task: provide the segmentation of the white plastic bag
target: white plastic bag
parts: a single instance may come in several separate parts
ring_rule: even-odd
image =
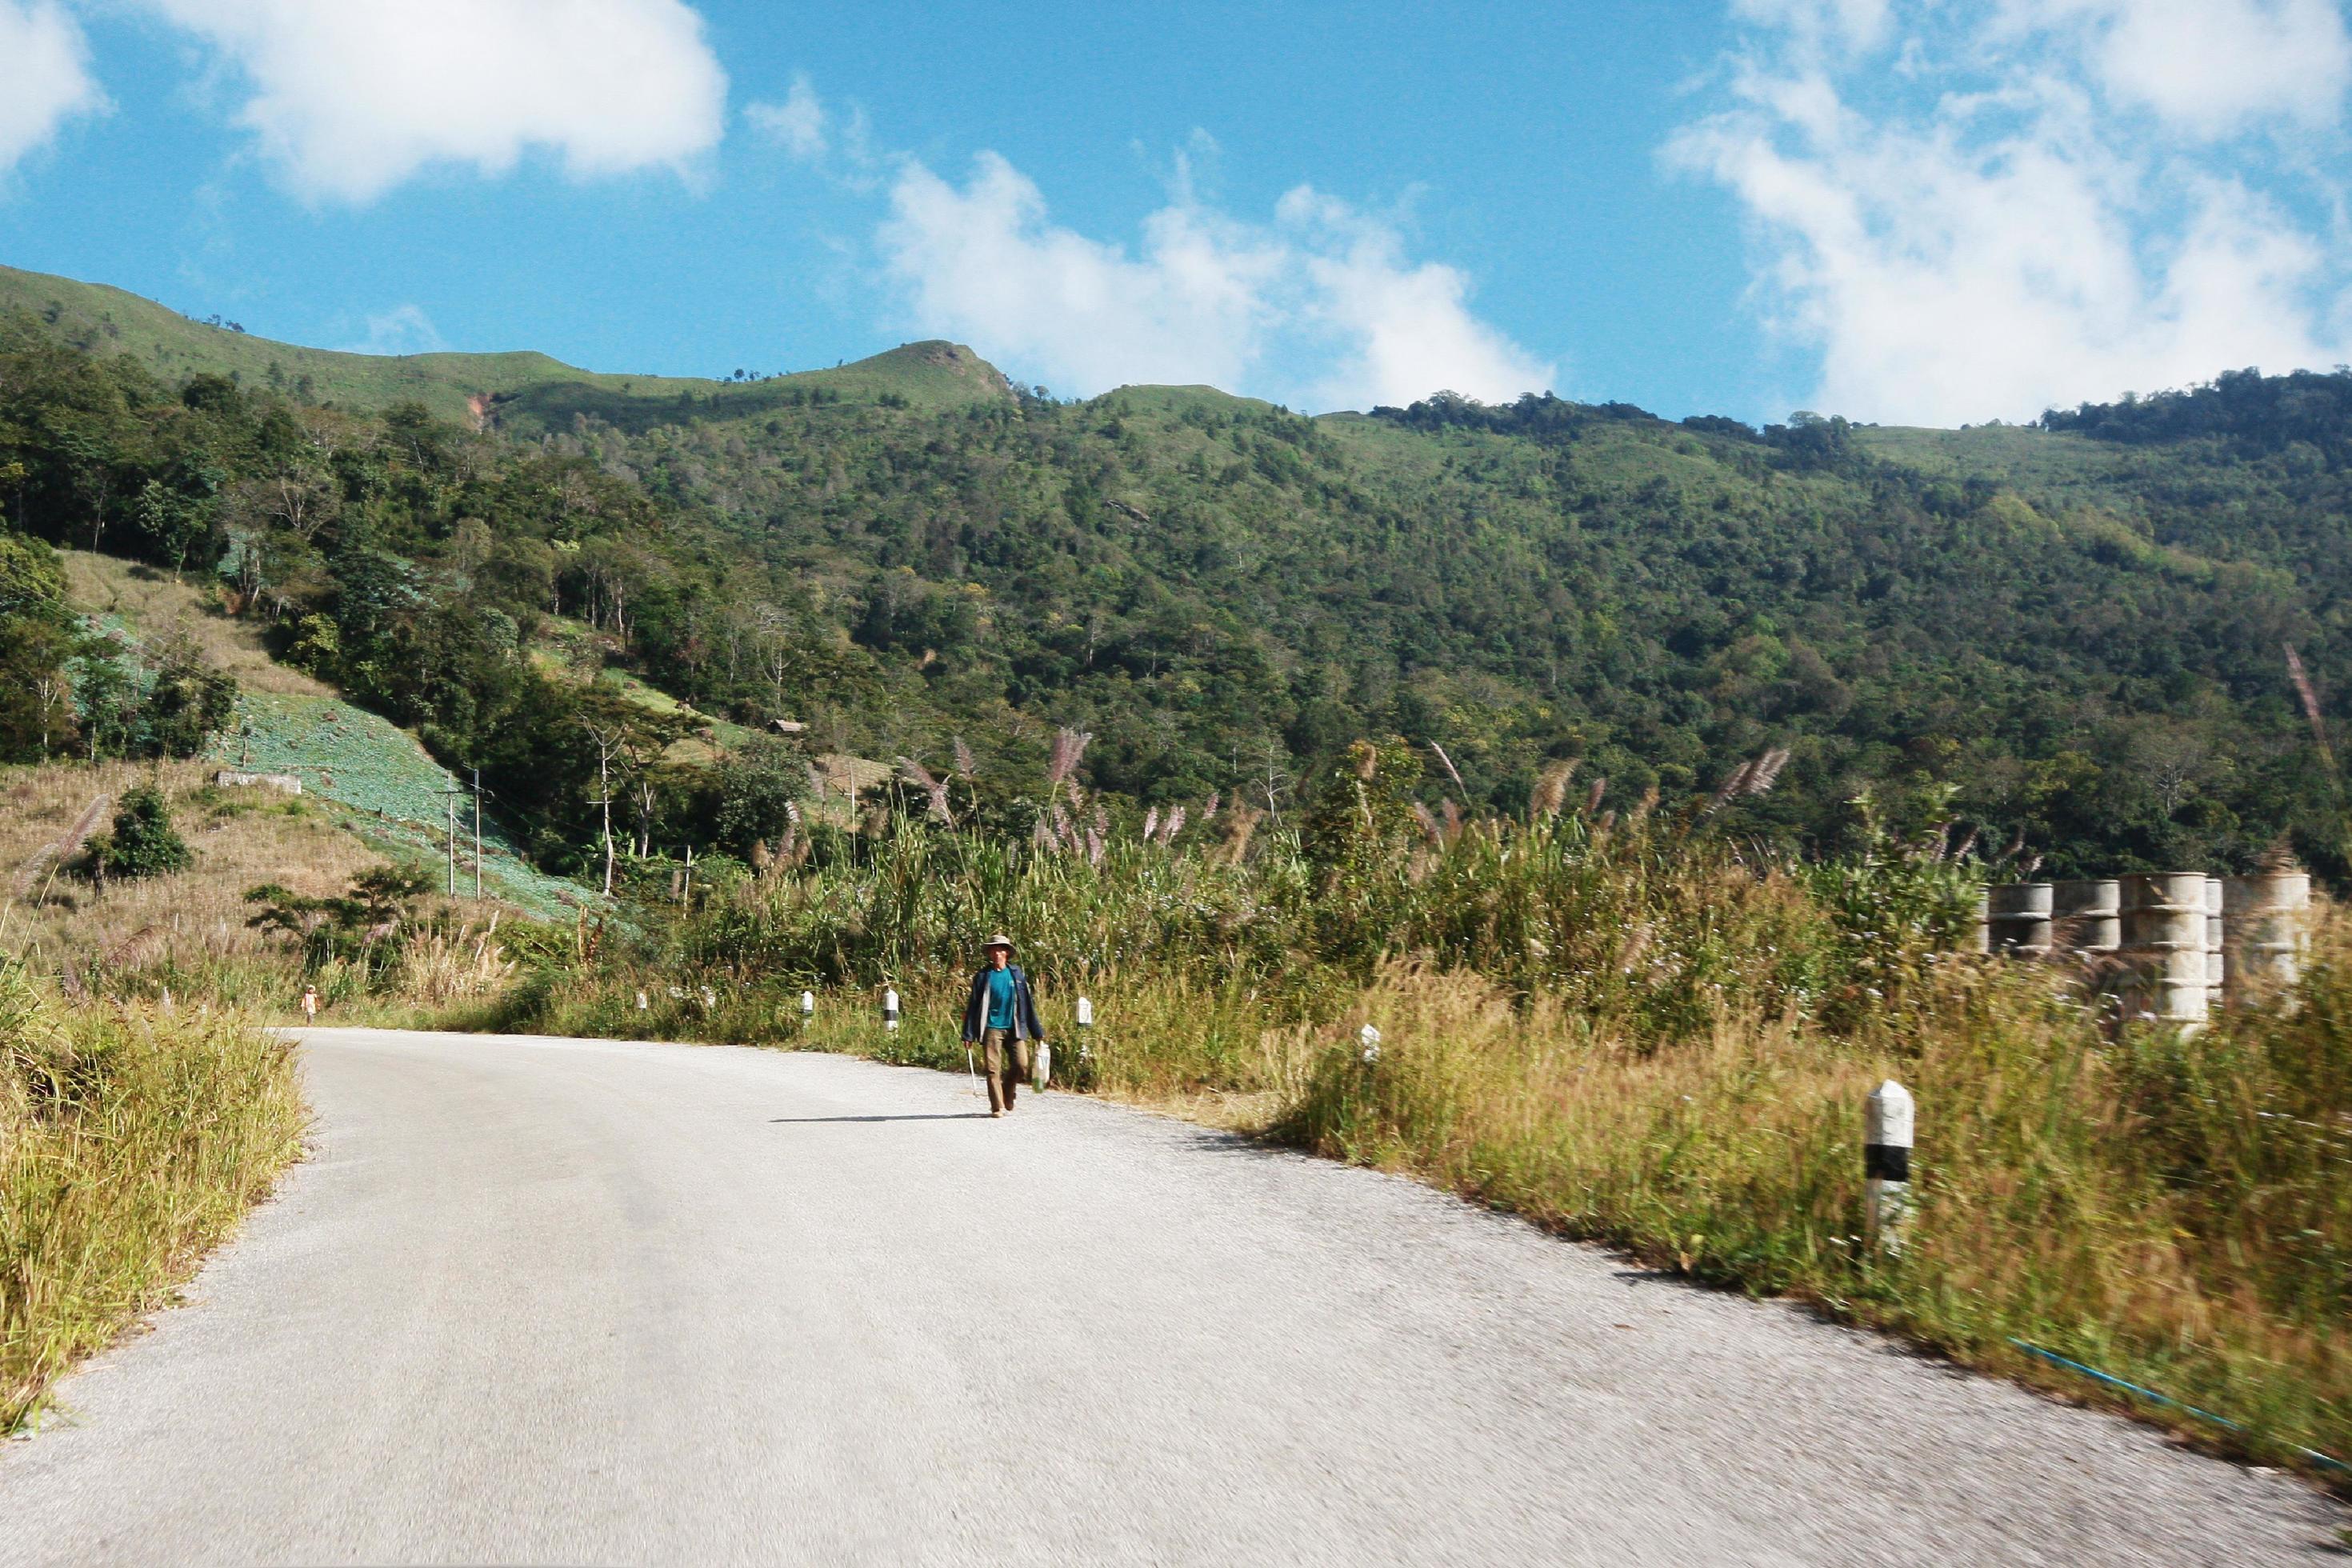
[[[1041,1041],[1036,1044],[1034,1055],[1033,1068],[1033,1087],[1041,1091],[1047,1088],[1050,1077],[1051,1049],[1047,1043]]]

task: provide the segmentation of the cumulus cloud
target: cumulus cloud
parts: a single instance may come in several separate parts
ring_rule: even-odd
[[[54,0],[0,0],[0,172],[10,168],[26,154],[47,142],[64,120],[101,108],[104,99],[89,68],[87,47],[79,28]]]
[[[812,162],[821,158],[828,152],[831,141],[826,110],[805,75],[796,75],[784,101],[779,103],[761,101],[750,104],[745,111],[747,121],[784,146],[794,157]]]
[[[2339,118],[2352,75],[2352,40],[2335,0],[2003,0],[1996,30],[2029,41],[2053,33],[2077,50],[2102,91],[2117,101],[2150,110],[2169,123],[2210,137],[2273,117],[2315,125],[2333,124]]]
[[[431,165],[459,165],[495,174],[510,169],[529,148],[551,151],[578,177],[683,165],[720,138],[727,79],[705,40],[699,14],[677,0],[144,0],[152,9],[206,41],[249,92],[236,116],[299,193],[362,204]]]
[[[1931,3],[1893,10],[1864,40],[1843,32],[1844,54],[1823,47],[1832,29],[1819,2],[1745,0],[1760,25],[1731,75],[1731,107],[1683,130],[1666,148],[1670,163],[1721,182],[1741,200],[1755,229],[1759,299],[1771,323],[1822,355],[1818,405],[1860,417],[1953,423],[2203,380],[2226,368],[2328,365],[2345,359],[2344,265],[2294,212],[2295,136],[2336,117],[2347,88],[2340,16],[2296,0],[2011,0],[1979,25],[1954,31]],[[1916,81],[1913,93],[1885,91],[1890,54]],[[2292,63],[2270,57],[2285,38],[2305,46]],[[2201,19],[2170,32],[2158,24],[2190,9]]]
[[[1054,224],[1039,186],[999,155],[982,153],[961,186],[910,159],[898,162],[878,242],[917,329],[957,337],[1060,389],[1092,394],[1123,383],[1201,384],[1258,391],[1322,408],[1408,402],[1444,388],[1495,401],[1549,384],[1551,370],[1470,312],[1468,278],[1451,266],[1410,260],[1395,226],[1305,186],[1289,193],[1265,224],[1233,217],[1199,198],[1181,171],[1170,203],[1148,216],[1134,247]]]

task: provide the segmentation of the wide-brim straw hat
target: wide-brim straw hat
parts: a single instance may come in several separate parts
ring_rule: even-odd
[[[997,947],[1004,948],[1008,952],[1014,951],[1014,945],[1010,937],[1001,932],[991,934],[982,945],[983,952]]]

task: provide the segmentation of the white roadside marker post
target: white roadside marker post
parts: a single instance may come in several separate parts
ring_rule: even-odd
[[[1090,1037],[1094,1025],[1094,1013],[1091,999],[1082,994],[1076,1001],[1075,1026],[1079,1032],[1078,1060],[1083,1064],[1091,1058]]]
[[[899,1028],[900,1017],[900,997],[895,988],[886,988],[883,1005],[883,1020],[886,1030],[894,1033]]]
[[[1907,1215],[1911,1157],[1915,1138],[1916,1108],[1912,1095],[1901,1085],[1890,1078],[1871,1093],[1866,1102],[1864,1160],[1869,1225],[1873,1239],[1885,1252],[1898,1253],[1902,1250],[1902,1231]]]
[[[635,992],[635,1009],[642,1013],[649,1010],[649,999],[646,992],[641,989]]]
[[[801,994],[799,1010],[802,1022],[804,1027],[812,1025],[815,1009],[815,999],[812,991],[804,989]]]
[[[1360,1031],[1360,1059],[1366,1066],[1376,1064],[1380,1058],[1381,1035],[1380,1029],[1367,1022]]]

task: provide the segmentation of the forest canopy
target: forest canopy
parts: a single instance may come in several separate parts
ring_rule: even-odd
[[[1055,730],[1090,733],[1083,782],[1141,809],[1222,794],[1288,812],[1358,738],[1398,736],[1423,761],[1423,790],[1517,811],[1549,765],[1570,759],[1621,795],[1706,795],[1747,757],[1788,749],[1778,788],[1718,814],[1725,832],[1822,847],[1853,830],[1858,799],[1886,818],[2038,853],[2053,871],[2248,864],[2277,842],[2342,875],[2342,800],[2312,725],[2336,722],[2345,637],[2347,375],[2224,375],[2210,387],[2046,416],[2041,429],[1889,432],[1805,414],[1767,427],[1537,396],[1496,408],[1454,397],[1319,420],[1201,389],[1130,388],[1073,405],[1013,395],[812,394],[781,382],[636,401],[593,387],[500,396],[477,428],[410,404],[337,407],[289,381],[158,377],[131,357],[69,347],[26,314],[0,320],[0,749],[9,755],[184,752],[227,701],[204,671],[102,651],[62,605],[50,544],[101,551],[205,582],[285,657],[408,726],[450,767],[477,768],[547,865],[584,868],[618,776],[633,838],[748,851],[823,752],[948,767],[964,747],[979,808],[1024,830]],[[2290,645],[2312,676],[2311,712],[2287,674]],[[798,740],[753,748],[782,721]]]

